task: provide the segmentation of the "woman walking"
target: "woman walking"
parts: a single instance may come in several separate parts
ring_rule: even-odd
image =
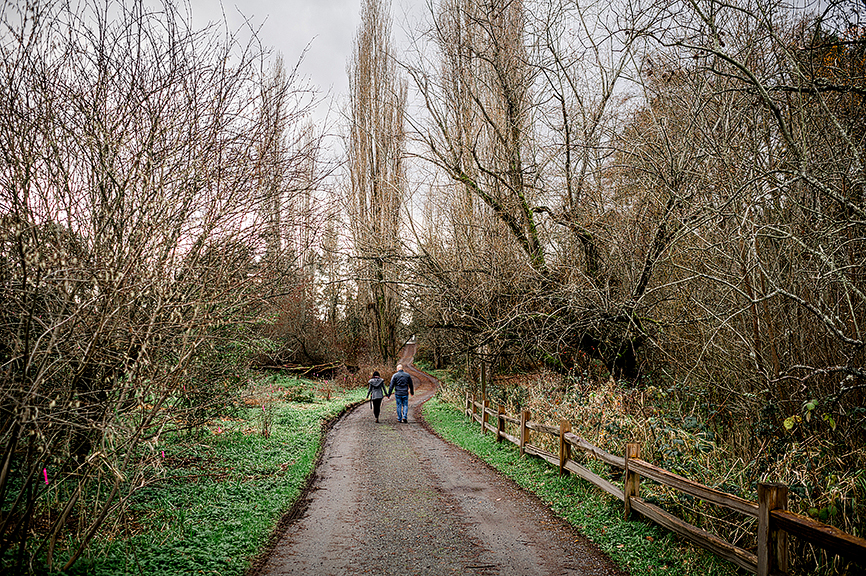
[[[374,415],[377,423],[379,422],[379,418],[381,403],[385,393],[385,383],[378,371],[374,371],[372,377],[368,382],[368,390],[367,397],[371,397],[371,403]]]

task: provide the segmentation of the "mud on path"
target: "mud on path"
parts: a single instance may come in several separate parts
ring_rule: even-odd
[[[534,496],[527,493],[470,454],[439,439],[421,420],[421,405],[435,393],[436,381],[410,366],[415,344],[408,344],[402,362],[415,381],[415,396],[410,398],[409,423],[398,423],[393,399],[384,399],[379,424],[374,419],[368,403],[360,406],[341,417],[328,434],[303,514],[288,526],[268,558],[251,571],[257,576],[295,574],[347,575],[368,574],[437,576],[451,574],[519,576],[548,575],[604,576],[624,575],[603,553],[556,516]]]

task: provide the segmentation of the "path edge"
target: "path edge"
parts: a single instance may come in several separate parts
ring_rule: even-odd
[[[289,508],[283,513],[271,532],[267,541],[252,558],[244,576],[258,576],[266,565],[275,548],[289,527],[305,513],[311,501],[310,495],[319,476],[319,468],[322,460],[329,435],[336,424],[351,411],[369,402],[366,399],[346,405],[337,415],[322,421],[320,427],[320,443],[313,466],[301,486],[300,492]]]

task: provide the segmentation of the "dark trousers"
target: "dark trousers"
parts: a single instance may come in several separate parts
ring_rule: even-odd
[[[382,397],[377,399],[373,399],[371,400],[372,404],[373,412],[376,419],[378,419],[380,414],[380,409],[382,401]]]

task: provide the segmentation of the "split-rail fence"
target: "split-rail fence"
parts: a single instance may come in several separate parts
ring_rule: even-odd
[[[523,411],[518,418],[506,414],[502,406],[492,409],[487,399],[476,400],[475,396],[467,394],[464,411],[472,420],[481,424],[482,432],[493,432],[498,443],[504,439],[518,446],[521,456],[528,454],[540,457],[559,469],[560,474],[572,473],[593,484],[623,502],[626,518],[637,513],[697,545],[710,551],[744,569],[760,576],[789,573],[788,535],[792,535],[835,554],[859,561],[866,557],[866,540],[788,510],[788,487],[782,484],[762,483],[758,486],[756,503],[698,483],[642,460],[639,444],[628,443],[623,457],[611,454],[571,432],[571,423],[563,420],[558,427],[530,421],[530,411]],[[739,547],[713,534],[686,522],[640,497],[640,478],[649,479],[699,499],[757,519],[757,554]],[[606,464],[624,471],[623,489],[570,458],[573,448]],[[538,432],[558,439],[559,453],[553,454],[530,442],[530,432]],[[506,433],[506,422],[516,426],[517,436]]]

